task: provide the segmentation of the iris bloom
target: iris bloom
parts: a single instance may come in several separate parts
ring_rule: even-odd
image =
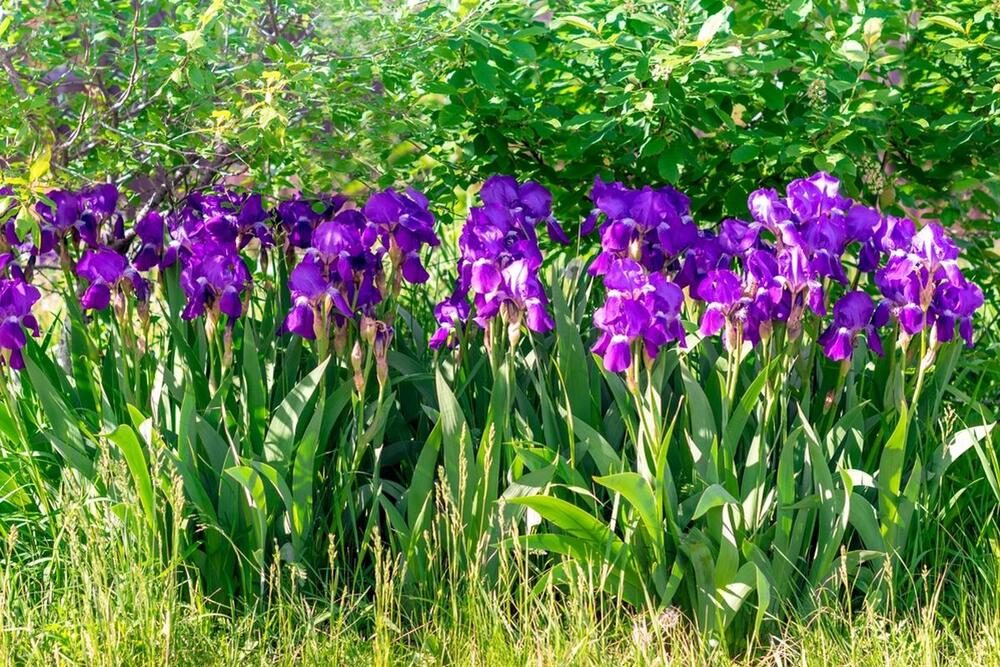
[[[237,253],[222,245],[206,248],[206,254],[189,260],[181,272],[181,285],[188,301],[182,312],[182,318],[189,320],[204,314],[206,308],[216,310],[228,316],[230,324],[243,313],[242,296],[251,284],[251,276],[242,259]]]
[[[493,176],[486,181],[479,193],[484,206],[471,208],[459,239],[460,256],[456,284],[452,296],[440,303],[435,310],[440,327],[431,340],[432,346],[439,347],[451,340],[451,332],[459,319],[464,320],[473,314],[478,325],[485,327],[498,315],[503,315],[508,325],[519,326],[522,322],[531,331],[541,333],[553,329],[554,323],[547,310],[547,298],[537,274],[543,262],[535,227],[545,221],[550,237],[557,242],[569,241],[551,213],[551,196],[541,185],[530,181],[520,185],[510,176]],[[471,292],[473,309],[463,306]]]
[[[623,372],[631,366],[633,345],[640,342],[647,358],[652,359],[657,356],[661,347],[672,341],[679,341],[683,346],[685,334],[680,318],[684,297],[680,287],[669,281],[661,273],[648,273],[641,264],[628,257],[613,262],[603,278],[607,293],[606,302],[594,313],[594,325],[602,332],[591,351],[602,356],[606,370],[613,372]]]
[[[364,235],[370,245],[377,237],[395,265],[401,267],[402,276],[410,283],[425,283],[429,277],[420,260],[419,251],[423,245],[439,246],[439,239],[433,230],[434,216],[430,213],[428,200],[416,190],[409,188],[403,194],[391,189],[372,195],[362,211],[369,222]]]
[[[833,322],[819,337],[818,342],[823,348],[824,354],[833,361],[840,361],[850,359],[853,353],[855,341],[862,337],[866,341],[869,348],[881,357],[883,353],[883,348],[876,329],[885,324],[885,317],[877,310],[871,297],[865,291],[850,291],[838,300],[833,309]]]
[[[127,259],[117,252],[109,248],[86,251],[76,266],[76,274],[88,281],[89,285],[80,300],[83,310],[105,310],[111,303],[112,290],[117,290],[123,295],[128,291],[133,291],[139,300],[145,301],[148,297],[148,287],[146,281],[133,266],[129,265]]]
[[[38,323],[31,311],[33,306],[41,297],[38,289],[26,282],[21,277],[0,279],[0,359],[12,368],[18,370],[24,367],[22,350],[26,342],[25,327],[36,337],[40,334]]]

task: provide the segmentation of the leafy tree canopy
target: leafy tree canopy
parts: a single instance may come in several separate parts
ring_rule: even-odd
[[[113,180],[124,185],[136,207],[153,207],[213,181],[253,181],[259,188],[351,191],[403,181],[419,183],[433,195],[455,192],[460,207],[470,184],[493,172],[512,172],[541,180],[556,191],[559,212],[582,214],[588,182],[597,174],[633,182],[672,182],[693,195],[697,214],[717,217],[745,210],[746,193],[756,185],[826,169],[843,179],[848,192],[969,227],[970,220],[995,218],[998,209],[1000,134],[1000,2],[831,2],[807,0],[652,2],[641,0],[499,0],[432,2],[392,0],[99,0],[64,2],[12,1],[0,12],[3,178],[18,188],[39,190],[62,183]]]

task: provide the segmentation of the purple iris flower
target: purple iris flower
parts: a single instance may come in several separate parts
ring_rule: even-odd
[[[310,247],[313,230],[322,222],[330,219],[347,204],[347,199],[341,196],[334,195],[326,198],[314,199],[305,199],[298,197],[278,203],[276,215],[286,234],[286,242],[290,247],[306,248]]]
[[[315,323],[322,308],[324,297],[330,293],[330,283],[325,274],[323,265],[308,255],[292,272],[289,279],[289,286],[292,296],[292,307],[285,320],[283,327],[284,331],[294,333],[309,340],[316,339]]]
[[[429,277],[420,260],[419,251],[423,245],[437,246],[440,242],[433,230],[434,216],[429,210],[429,203],[424,195],[409,187],[404,194],[391,189],[372,195],[362,211],[370,224],[364,233],[369,245],[378,238],[394,265],[400,267],[403,277],[410,283],[425,283]]]
[[[908,255],[895,255],[890,258],[885,267],[876,271],[874,282],[884,298],[879,307],[886,317],[896,318],[905,334],[912,336],[920,332],[925,327],[925,281],[926,273]]]
[[[236,225],[239,230],[240,245],[243,249],[252,238],[258,239],[262,247],[270,247],[274,245],[274,241],[269,224],[271,217],[264,207],[262,195],[254,193],[250,193],[237,203],[238,211],[236,218]]]
[[[508,264],[498,273],[490,273],[487,281],[474,281],[476,313],[476,321],[482,328],[504,308],[507,322],[519,324],[522,319],[529,330],[541,333],[554,329],[554,322],[546,309],[547,299],[536,273],[529,265],[528,261],[522,258],[515,260]]]
[[[840,181],[823,171],[805,179],[798,179],[788,184],[785,198],[772,189],[761,189],[751,194],[747,202],[754,220],[746,229],[734,225],[726,236],[730,245],[739,247],[744,238],[753,238],[762,229],[768,230],[775,240],[781,275],[792,294],[792,317],[798,319],[798,308],[803,296],[815,313],[824,312],[821,279],[830,278],[845,285],[848,281],[841,259],[848,244],[858,242],[863,244],[858,266],[865,272],[878,267],[880,259],[877,228],[883,220],[877,211],[854,203],[840,194]]]
[[[682,259],[683,254],[699,240],[699,232],[690,215],[688,197],[669,187],[655,189],[648,186],[638,190],[628,189],[618,182],[606,183],[597,177],[591,192],[591,198],[597,210],[604,220],[600,227],[602,251],[591,265],[588,271],[593,275],[603,275],[616,260],[627,256],[639,262],[649,271],[655,272],[675,265]]]
[[[27,328],[36,337],[40,334],[38,322],[32,313],[32,307],[40,299],[40,293],[37,288],[26,282],[21,278],[0,279],[0,355],[0,359],[12,368],[18,370],[24,367],[22,349],[27,342],[24,329]]]
[[[631,366],[634,344],[642,343],[642,348],[648,359],[656,358],[662,346],[671,341],[679,341],[683,347],[685,334],[680,318],[684,298],[682,289],[659,273],[648,273],[640,263],[630,258],[621,258],[612,262],[604,276],[604,284],[607,290],[606,302],[594,313],[594,324],[602,333],[591,350],[603,358],[605,368],[612,372],[623,372]]]
[[[220,244],[213,247],[209,246],[204,248],[204,254],[189,259],[181,272],[181,285],[186,295],[187,303],[181,316],[189,321],[203,314],[207,308],[216,309],[229,317],[229,325],[243,313],[242,296],[251,284],[251,276],[240,255],[230,248]]]
[[[518,326],[522,323],[531,331],[543,333],[552,329],[555,325],[547,310],[547,298],[537,274],[542,262],[535,226],[544,221],[552,238],[559,241],[565,236],[551,214],[551,197],[540,185],[530,182],[519,184],[511,176],[492,176],[484,183],[479,195],[485,205],[471,209],[459,238],[458,276],[453,294],[435,309],[441,327],[431,340],[432,345],[439,346],[450,340],[457,319],[465,320],[470,314],[463,305],[471,291],[475,322],[484,327],[499,314],[510,325]]]
[[[975,311],[983,305],[983,296],[979,287],[965,279],[957,263],[959,249],[940,225],[930,224],[914,234],[909,226],[896,218],[892,227],[903,230],[891,243],[900,245],[893,248],[886,265],[875,272],[875,283],[884,298],[878,309],[899,322],[904,333],[911,337],[928,326],[933,326],[937,341],[946,342],[953,340],[956,324],[968,346],[972,344],[972,317]]]
[[[684,293],[678,285],[668,280],[660,272],[649,275],[649,287],[646,291],[646,303],[650,316],[650,321],[643,333],[644,352],[648,358],[653,359],[658,355],[660,348],[672,341],[677,341],[680,347],[686,347],[686,334],[681,319],[681,312],[684,302]]]
[[[959,249],[940,225],[932,223],[924,227],[911,239],[911,255],[915,257],[935,280],[945,279],[953,283],[958,283],[962,281],[962,277],[956,261],[959,255]]]
[[[859,257],[859,269],[868,273],[878,268],[883,255],[890,256],[908,251],[915,233],[915,226],[911,219],[892,216],[881,216],[872,231],[870,238],[863,244]]]
[[[104,230],[108,234],[102,235],[102,228],[115,214],[118,198],[118,190],[114,184],[100,184],[91,188],[86,188],[76,193],[62,190],[52,191],[46,194],[47,201],[40,201],[35,205],[41,219],[40,250],[43,254],[55,249],[56,245],[68,236],[82,240],[90,247],[95,248],[107,241],[115,240],[116,232],[123,232],[120,224],[109,230]]]
[[[739,220],[730,218],[723,220],[718,238],[721,246],[729,255],[736,256],[742,255],[751,249],[760,245],[759,236],[759,226]]]
[[[261,195],[252,193],[243,193],[221,187],[217,187],[205,193],[194,193],[187,198],[186,205],[181,215],[182,223],[187,236],[224,244],[235,243],[241,250],[255,237],[265,249],[273,245],[273,239],[267,222],[270,216],[264,208]]]
[[[777,278],[784,286],[791,296],[794,307],[801,309],[803,302],[817,315],[824,315],[826,311],[823,286],[813,268],[805,250],[798,246],[787,246],[777,257],[779,272]]]
[[[373,315],[373,308],[383,300],[383,257],[386,251],[381,245],[373,245],[380,237],[362,211],[346,209],[340,211],[333,219],[320,223],[311,233],[310,247],[301,261],[292,272],[289,281],[293,302],[282,329],[312,340],[317,330],[328,331],[330,323],[319,318],[331,318],[339,331],[347,321]],[[327,299],[333,307],[332,312],[327,306]]]
[[[265,248],[273,244],[269,227],[266,223],[269,218],[260,195],[237,192],[220,186],[208,191],[189,194],[185,201],[183,207],[172,215],[168,222],[171,233],[172,245],[177,247],[181,260],[189,255],[199,243],[212,243],[243,248],[256,237]]]
[[[792,211],[774,189],[760,189],[750,194],[748,198],[748,207],[755,221],[773,233],[776,237],[781,238],[783,228],[787,226],[792,216]]]
[[[982,290],[974,283],[963,281],[963,284],[946,283],[940,286],[936,291],[929,310],[929,316],[933,324],[937,340],[941,342],[950,342],[954,337],[956,323],[961,335],[970,349],[973,345],[972,319],[974,312],[984,305],[984,296]]]
[[[429,345],[433,350],[453,344],[452,335],[457,325],[468,320],[471,313],[471,307],[463,294],[456,293],[435,305],[434,315],[439,327],[429,340]]]
[[[147,271],[154,267],[159,265],[163,257],[164,249],[164,235],[166,227],[163,217],[160,213],[151,210],[135,226],[135,233],[141,245],[133,261],[133,266],[140,271]]]
[[[486,207],[494,207],[506,210],[530,236],[534,237],[534,227],[541,222],[545,222],[547,231],[552,240],[564,245],[569,243],[569,239],[552,214],[551,205],[552,198],[548,190],[536,182],[530,180],[520,185],[514,177],[503,175],[493,175],[484,182],[479,195]]]
[[[76,265],[76,274],[90,283],[80,300],[83,310],[105,310],[110,304],[113,289],[124,295],[129,289],[133,290],[139,300],[144,301],[148,298],[148,287],[146,281],[134,267],[130,266],[126,258],[110,248],[102,248],[95,250],[87,250]]]
[[[881,310],[876,309],[873,300],[865,291],[852,291],[841,297],[833,307],[833,322],[820,336],[818,341],[827,357],[835,361],[843,361],[851,358],[855,342],[860,337],[864,337],[869,348],[881,357],[883,353],[883,348],[876,329],[885,324],[885,318]]]
[[[697,297],[708,304],[701,322],[700,331],[705,337],[717,334],[726,324],[734,321],[738,309],[745,304],[741,279],[729,269],[711,270],[706,277],[699,283],[696,291]]]

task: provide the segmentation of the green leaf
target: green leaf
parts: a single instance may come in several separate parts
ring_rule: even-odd
[[[557,287],[552,290],[553,313],[556,325],[556,344],[557,348],[556,365],[574,419],[578,418],[590,425],[593,424],[592,403],[588,372],[587,355],[580,333],[580,328],[573,320],[561,288]]]
[[[266,390],[261,370],[261,359],[257,348],[255,335],[252,326],[245,326],[243,338],[243,361],[242,368],[246,391],[244,395],[248,432],[254,452],[259,454],[263,451],[263,447],[269,410]]]
[[[576,537],[596,545],[619,548],[623,546],[619,538],[612,533],[608,526],[586,511],[562,499],[550,496],[528,496],[511,499],[507,502],[524,505],[534,510],[542,517],[572,536]]]
[[[767,379],[772,369],[777,368],[779,359],[775,359],[759,373],[743,395],[730,416],[724,432],[722,449],[733,456],[749,416],[757,404],[761,393],[766,385]]]
[[[952,463],[968,450],[980,447],[980,443],[990,437],[996,422],[987,424],[965,428],[954,434],[949,442],[940,446],[931,457],[930,467],[930,473],[938,478],[942,477]]]
[[[29,182],[34,183],[49,173],[52,153],[52,147],[47,144],[32,162],[29,169]]]
[[[51,441],[54,447],[70,466],[77,470],[88,480],[93,480],[96,473],[93,463],[87,453],[82,433],[76,421],[71,418],[69,410],[61,398],[62,394],[58,392],[31,356],[25,355],[25,367],[35,392],[43,407],[45,416],[52,426],[51,430],[45,432],[46,437]]]
[[[689,415],[691,452],[698,472],[705,481],[713,484],[719,480],[719,472],[717,468],[716,436],[715,415],[701,384],[694,379],[686,361],[682,361],[680,366],[683,381],[687,395],[687,410]]]
[[[423,531],[427,509],[432,504],[435,474],[442,438],[443,422],[439,420],[432,429],[426,440],[415,465],[407,491],[407,521],[412,532],[418,533]]]
[[[268,523],[267,516],[267,498],[262,475],[249,466],[234,466],[226,469],[225,474],[237,482],[245,489],[247,494],[245,499],[251,510],[254,540],[251,544],[250,555],[254,564],[262,575],[265,561],[264,558],[264,549],[266,544]]]
[[[597,30],[594,25],[582,17],[574,15],[569,15],[567,16],[560,16],[551,22],[550,27],[554,29],[561,27],[564,25],[568,25],[596,34]]]
[[[936,25],[947,28],[959,33],[965,34],[965,29],[960,23],[950,16],[944,15],[935,15],[921,18],[919,25],[920,30],[926,29],[930,25]]]
[[[726,6],[723,9],[709,17],[700,28],[696,41],[698,46],[704,46],[708,44],[722,28],[726,26],[730,15],[732,12],[732,7]]]
[[[840,53],[849,61],[855,63],[864,63],[867,59],[867,53],[863,45],[855,40],[845,40],[840,49]]]
[[[201,29],[194,29],[178,34],[178,38],[185,43],[189,52],[194,51],[206,46],[206,44],[203,33]]]
[[[600,432],[574,416],[574,433],[586,446],[589,455],[601,474],[606,475],[612,471],[620,469],[622,464],[617,453]]]
[[[627,472],[601,477],[595,477],[594,481],[619,494],[634,508],[644,524],[649,534],[657,544],[662,541],[663,529],[658,506],[652,489],[647,481],[637,473],[631,472]]]
[[[442,433],[442,442],[445,473],[450,492],[456,497],[463,485],[468,483],[468,476],[473,473],[473,459],[469,434],[464,415],[452,391],[439,368],[436,372],[436,388]]]
[[[486,59],[477,59],[472,66],[472,74],[477,83],[483,88],[491,93],[497,91],[498,79],[496,71]]]
[[[860,536],[863,544],[866,549],[874,551],[885,551],[885,546],[874,507],[862,496],[855,492],[851,495],[849,521]]]
[[[535,49],[529,42],[518,40],[512,40],[507,45],[511,52],[520,60],[525,61],[532,62],[536,60],[537,56]]]
[[[692,521],[698,519],[712,509],[726,505],[730,505],[739,506],[738,501],[723,487],[719,484],[713,484],[704,490],[700,496],[695,510],[691,518]]]
[[[126,425],[119,425],[114,431],[107,435],[108,440],[114,443],[122,452],[131,475],[151,533],[154,537],[157,531],[152,482],[147,461],[145,455],[134,430]]]
[[[880,460],[878,481],[879,495],[879,514],[882,534],[888,548],[893,549],[898,546],[899,534],[902,527],[899,509],[899,503],[905,457],[909,415],[905,403],[900,403],[897,425],[885,445]]]
[[[323,377],[329,359],[328,357],[294,387],[275,411],[264,439],[264,459],[273,464],[283,475],[290,464],[299,420],[315,393]]]

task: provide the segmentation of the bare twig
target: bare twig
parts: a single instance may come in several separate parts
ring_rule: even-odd
[[[135,12],[132,27],[133,62],[129,77],[128,83],[125,89],[109,110],[116,112],[129,99],[137,79],[139,63],[139,50],[138,27],[141,10],[141,3],[137,0],[133,2]]]
[[[28,95],[21,81],[20,76],[15,67],[12,60],[11,54],[9,50],[0,50],[0,62],[6,70],[12,86],[17,94],[23,99],[27,99]]]
[[[59,144],[59,149],[64,150],[69,148],[77,140],[88,117],[88,112],[89,98],[85,97],[79,116],[77,124],[70,136],[63,142]]]

